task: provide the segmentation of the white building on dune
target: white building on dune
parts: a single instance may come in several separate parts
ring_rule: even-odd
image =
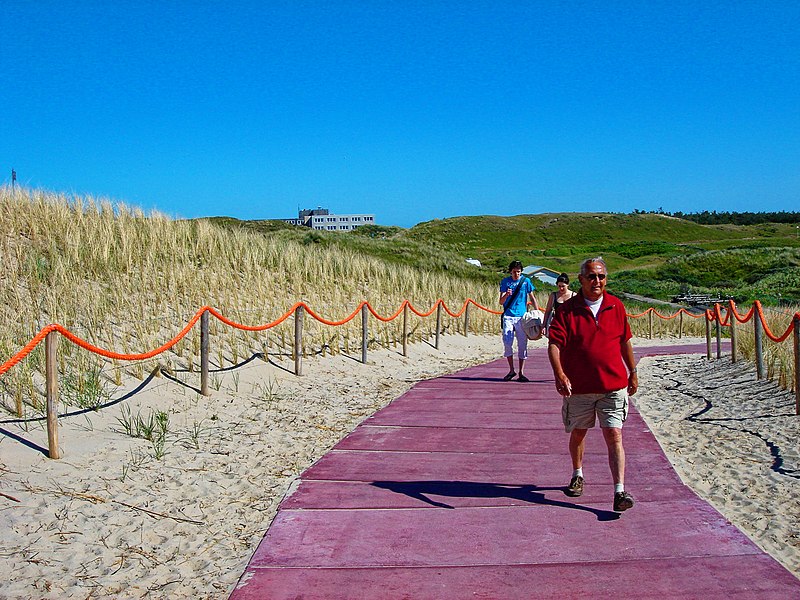
[[[319,207],[316,209],[306,209],[298,211],[298,219],[282,219],[286,222],[295,225],[308,227],[316,230],[339,231],[349,231],[368,224],[375,224],[375,218],[374,214],[353,214],[343,215],[331,214],[328,209]]]

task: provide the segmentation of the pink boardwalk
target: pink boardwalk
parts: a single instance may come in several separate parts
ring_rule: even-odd
[[[533,351],[526,368],[531,383],[502,382],[507,366],[503,360],[420,383],[367,420],[302,475],[298,486],[285,500],[231,597],[235,600],[307,598],[333,599],[568,598],[734,598],[773,599],[800,598],[800,581],[682,483],[638,413],[633,409],[623,431],[627,457],[626,488],[636,497],[636,506],[621,516],[611,511],[613,489],[601,434],[595,429],[588,436],[584,466],[587,482],[583,497],[569,499],[563,491],[571,472],[566,439],[560,420],[560,404],[544,349]],[[649,348],[646,353],[705,352],[704,346]]]

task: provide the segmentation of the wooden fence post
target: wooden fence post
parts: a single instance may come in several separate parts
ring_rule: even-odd
[[[50,331],[45,338],[45,355],[46,387],[46,408],[49,457],[52,459],[60,459],[62,455],[59,448],[58,439],[58,377],[57,354],[57,344],[58,340],[56,331]]]
[[[729,306],[730,333],[731,341],[731,362],[736,364],[737,358],[737,350],[736,327],[736,318],[734,314],[734,310],[733,301],[729,301]]]
[[[361,308],[362,324],[362,355],[361,362],[366,365],[367,362],[368,338],[368,309],[366,303],[364,303]]]
[[[469,319],[470,305],[468,302],[465,306],[464,315],[464,332],[463,334],[465,337],[468,336],[469,326]]]
[[[794,348],[794,371],[795,389],[796,415],[800,415],[800,314],[795,313],[793,320],[794,330],[793,334]]]
[[[408,303],[405,302],[403,312],[402,341],[402,353],[405,358],[408,354],[407,355],[408,338],[409,335],[408,330],[408,316],[409,308]]]
[[[679,324],[678,339],[682,338],[683,318],[683,309],[680,309],[679,314]]]
[[[721,310],[715,311],[717,315],[716,324],[716,355],[717,359],[721,359],[721,326]]]
[[[442,309],[442,305],[441,301],[438,301],[437,305],[436,322],[435,341],[434,345],[435,349],[439,349],[439,343],[441,326],[441,322],[442,316],[441,317]]]
[[[756,365],[757,379],[761,380],[764,376],[763,338],[763,327],[761,321],[759,310],[754,310],[754,329],[755,349]]]
[[[296,376],[302,376],[302,356],[303,344],[302,340],[303,328],[303,316],[304,314],[303,305],[296,306],[294,317],[294,341],[293,350]]]
[[[649,339],[653,339],[653,309],[651,308],[648,313],[649,321]]]
[[[705,314],[706,345],[707,349],[707,359],[711,360],[712,356],[711,345],[710,320],[709,321],[708,311],[706,311]]]
[[[209,357],[210,345],[209,322],[209,311],[204,311],[201,316],[200,324],[201,323],[200,331],[201,339],[200,344],[201,382],[201,395],[206,396],[210,396],[209,383]]]

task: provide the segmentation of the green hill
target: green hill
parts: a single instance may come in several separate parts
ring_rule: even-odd
[[[800,300],[800,241],[795,224],[721,225],[705,225],[661,214],[551,213],[537,215],[460,217],[426,222],[399,233],[398,237],[424,242],[438,248],[477,258],[487,267],[499,273],[513,259],[575,274],[583,258],[602,255],[612,271],[615,290],[642,294],[665,300],[687,289],[732,295],[743,302],[758,297],[768,300]]]
[[[298,228],[275,221],[242,221],[226,218],[211,219],[217,224],[233,228],[244,228],[309,244],[343,248],[391,262],[493,284],[501,277],[510,261],[516,260],[574,274],[584,258],[602,255],[612,271],[613,289],[667,300],[682,291],[710,292],[733,296],[742,302],[758,298],[767,301],[800,300],[800,241],[795,224],[764,223],[756,225],[706,225],[661,214],[549,213],[535,215],[458,217],[421,223],[409,229],[394,227],[366,226],[349,233],[331,233]],[[477,268],[464,262],[466,258],[477,258],[485,267]]]

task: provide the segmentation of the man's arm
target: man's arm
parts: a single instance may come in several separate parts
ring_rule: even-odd
[[[622,356],[629,373],[627,390],[629,395],[634,395],[638,389],[638,377],[636,365],[632,343],[630,339],[622,345]]]
[[[533,305],[534,309],[537,310],[541,310],[539,306],[536,298],[533,292],[529,292],[528,295],[528,305]]]
[[[554,374],[556,390],[561,395],[566,397],[571,396],[571,383],[562,368],[560,356],[560,348],[555,344],[550,344],[548,347],[548,357]]]

